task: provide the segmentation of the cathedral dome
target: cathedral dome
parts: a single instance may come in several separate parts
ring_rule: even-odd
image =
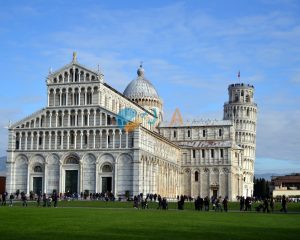
[[[159,97],[156,90],[149,80],[147,80],[144,76],[144,70],[142,66],[141,64],[137,71],[137,73],[138,77],[130,82],[124,91],[123,94],[127,97],[131,99],[146,98],[160,99],[159,98]]]

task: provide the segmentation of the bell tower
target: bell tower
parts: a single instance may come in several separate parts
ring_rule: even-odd
[[[244,154],[243,158],[242,169],[243,179],[241,179],[243,183],[243,196],[253,196],[253,185],[255,157],[256,147],[256,136],[257,114],[257,105],[254,101],[254,86],[252,85],[242,83],[238,83],[229,85],[228,89],[229,97],[229,101],[224,104],[224,120],[232,120],[235,126],[235,139],[237,144],[244,149]]]

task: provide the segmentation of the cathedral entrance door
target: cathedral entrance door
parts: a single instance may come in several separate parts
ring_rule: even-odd
[[[213,197],[216,198],[217,198],[218,189],[217,191],[217,189],[213,189]]]
[[[102,177],[102,192],[111,192],[112,190],[112,177]]]
[[[66,170],[65,173],[65,192],[68,193],[72,194],[74,193],[78,193],[78,170]]]
[[[33,177],[33,192],[37,194],[41,193],[42,191],[42,177]]]

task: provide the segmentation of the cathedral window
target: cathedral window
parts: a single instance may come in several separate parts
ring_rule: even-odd
[[[248,107],[246,112],[247,116],[251,115],[249,113],[249,109]]]
[[[75,126],[75,116],[73,115],[71,115],[70,120],[70,126]]]
[[[42,144],[42,137],[39,137],[39,141],[38,139],[39,143],[40,147]]]
[[[222,129],[219,129],[219,136],[222,136]]]
[[[87,94],[87,103],[88,105],[92,104],[92,94],[93,93],[89,92]]]
[[[62,116],[59,116],[58,119],[58,125],[61,126],[62,126]]]
[[[198,182],[199,180],[199,174],[197,170],[195,173],[195,182]]]
[[[173,135],[174,138],[176,138],[176,134],[177,136],[176,130],[174,130]]]
[[[58,145],[60,146],[62,143],[62,136],[57,136],[58,138]]]
[[[187,134],[188,132],[188,137],[190,137],[190,130],[188,130],[188,131]]]
[[[74,144],[75,140],[75,138],[74,133],[71,133],[70,137],[70,141],[72,145]]]
[[[211,149],[211,158],[214,158],[214,149]]]
[[[108,134],[107,138],[108,136],[108,144],[110,144],[110,136]]]
[[[87,145],[88,143],[88,137],[85,133],[84,138],[84,144]]]
[[[206,137],[206,130],[203,130],[202,132],[202,136],[205,137]]]
[[[66,93],[62,93],[62,101],[61,105],[64,106],[66,105]]]
[[[42,172],[42,167],[40,166],[35,166],[33,170],[35,171],[33,172]]]
[[[19,140],[16,141],[16,146],[15,147],[17,151],[19,148],[20,144]]]
[[[205,158],[205,150],[203,148],[201,152],[202,152],[202,158]]]
[[[102,172],[112,172],[112,167],[109,165],[104,165],[102,168]]]
[[[107,117],[107,125],[111,125],[111,118],[108,114]]]
[[[84,125],[87,126],[88,124],[88,116],[86,115],[84,115]]]
[[[196,156],[196,152],[194,148],[193,150],[193,158],[197,157]]]
[[[220,149],[220,157],[223,158],[224,157],[224,153],[223,149]]]
[[[74,105],[79,105],[79,93],[74,93]]]

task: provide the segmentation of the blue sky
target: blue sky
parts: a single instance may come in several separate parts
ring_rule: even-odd
[[[237,72],[241,70],[241,81],[255,85],[255,100],[259,107],[259,113],[257,135],[257,173],[274,172],[284,173],[300,171],[300,155],[299,151],[300,137],[300,43],[300,2],[296,0],[210,1],[41,1],[1,1],[0,16],[0,76],[1,84],[0,107],[0,156],[5,155],[7,144],[7,130],[4,128],[10,120],[14,122],[45,106],[47,101],[45,80],[50,66],[54,71],[71,61],[73,51],[77,51],[79,62],[92,68],[97,68],[98,63],[107,83],[122,92],[130,81],[136,77],[136,70],[140,61],[144,62],[146,76],[154,84],[164,101],[165,119],[169,119],[177,106],[180,110],[184,119],[211,118],[222,119],[223,103],[228,99],[227,86],[237,81]]]

